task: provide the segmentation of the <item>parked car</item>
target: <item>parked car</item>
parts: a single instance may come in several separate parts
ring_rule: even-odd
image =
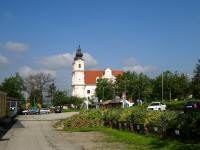
[[[23,114],[27,115],[38,114],[36,115],[40,114],[40,113],[39,109],[35,108],[33,108],[26,110],[22,111]]]
[[[49,114],[50,113],[50,109],[48,108],[43,108],[41,109],[40,110],[40,114]]]
[[[147,108],[147,110],[163,110],[161,111],[166,110],[166,105],[164,103],[160,102],[152,102]]]
[[[55,109],[55,113],[61,113],[62,112],[62,108],[60,106],[56,106]]]
[[[184,110],[185,113],[189,111],[200,111],[200,100],[192,100],[188,101],[185,105]]]

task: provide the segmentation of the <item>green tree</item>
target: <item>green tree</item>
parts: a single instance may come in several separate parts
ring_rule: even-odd
[[[1,90],[7,93],[8,96],[21,99],[23,98],[23,94],[22,93],[24,89],[24,82],[23,78],[18,74],[20,73],[16,73],[15,76],[12,76],[8,78],[5,78],[0,87],[0,91]]]
[[[130,72],[125,72],[125,73],[117,77],[116,81],[116,85],[117,89],[116,88],[117,95],[122,96],[122,93],[125,92],[128,99],[130,98],[133,99],[146,99],[150,97],[152,90],[151,83],[151,79],[146,75],[142,73]]]
[[[96,93],[96,97],[97,96],[99,100],[103,100],[103,101],[107,100],[112,99],[115,97],[115,90],[113,81],[106,79],[99,79],[97,83]]]
[[[200,60],[199,58],[197,65],[196,63],[196,67],[194,71],[194,76],[192,80],[192,89],[193,97],[196,98],[200,99]]]
[[[59,107],[63,108],[64,104],[69,104],[70,103],[70,99],[67,95],[67,92],[65,91],[61,91],[57,90],[57,92],[56,90],[54,94],[53,105],[56,106],[61,106]]]
[[[153,86],[153,93],[152,98],[155,99],[162,99],[162,78],[163,80],[163,98],[166,100],[177,99],[181,99],[185,98],[190,94],[189,87],[189,82],[190,84],[188,77],[183,73],[179,73],[177,72],[173,73],[169,71],[165,71],[164,73],[163,71],[163,75],[161,74],[153,80],[152,84]]]
[[[77,97],[71,97],[70,99],[70,103],[74,105],[76,105],[74,106],[78,109],[80,109],[81,105],[83,102],[83,98]]]

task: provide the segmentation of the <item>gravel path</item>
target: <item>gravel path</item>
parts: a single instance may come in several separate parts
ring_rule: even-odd
[[[65,139],[63,134],[65,134],[65,132],[56,131],[52,126],[52,122],[54,122],[54,120],[61,119],[74,115],[76,113],[63,113],[59,114],[37,115],[18,116],[18,120],[14,126],[3,136],[0,142],[0,150],[80,150],[84,149],[80,146],[70,142]]]

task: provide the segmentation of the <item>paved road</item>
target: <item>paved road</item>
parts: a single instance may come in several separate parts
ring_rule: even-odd
[[[82,150],[82,147],[73,144],[66,140],[65,136],[66,136],[65,132],[60,131],[56,131],[52,126],[52,124],[55,120],[59,119],[63,119],[70,116],[74,114],[75,113],[65,113],[57,114],[51,113],[53,114],[43,115],[36,115],[18,116],[18,120],[14,126],[4,135],[0,141],[0,150]]]

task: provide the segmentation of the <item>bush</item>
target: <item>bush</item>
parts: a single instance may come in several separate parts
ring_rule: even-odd
[[[120,113],[121,114],[123,109],[105,109],[104,111],[103,109],[102,116],[103,114],[103,119],[106,121],[110,121],[114,120],[118,121],[120,117]]]
[[[175,118],[169,122],[168,129],[168,134],[169,132],[170,136],[173,136],[174,134],[175,129],[178,129],[180,132],[179,138],[183,141],[186,142],[196,142],[200,140],[200,127],[199,129],[200,123],[200,112],[192,112],[190,113],[184,114],[180,114]]]
[[[131,115],[131,122],[135,124],[144,124],[145,118],[147,112],[146,109],[139,107],[133,107]]]
[[[92,127],[96,127],[103,126],[104,124],[104,123],[101,111],[97,110],[92,110],[88,111],[81,111],[79,115],[75,115],[70,118],[66,119],[64,122],[64,127],[65,129],[70,128],[81,128]]]
[[[180,111],[184,110],[185,102],[186,101],[173,101],[171,102],[167,102],[166,105],[168,110],[173,110]]]

